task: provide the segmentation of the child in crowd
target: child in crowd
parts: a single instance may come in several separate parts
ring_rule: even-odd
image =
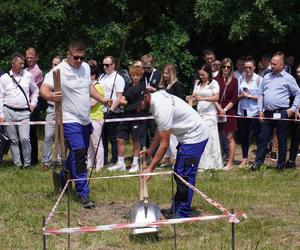
[[[139,171],[139,164],[138,160],[140,147],[139,140],[141,121],[123,121],[119,124],[117,133],[118,155],[118,160],[117,164],[107,169],[111,171],[117,171],[115,170],[125,171],[126,169],[124,156],[125,152],[125,140],[128,140],[131,136],[133,148],[133,159],[129,173],[135,173]],[[130,67],[129,73],[132,79],[132,83],[126,86],[125,87],[122,97],[118,98],[117,102],[114,103],[111,109],[113,111],[118,105],[125,106],[125,111],[123,117],[137,117],[138,113],[137,109],[138,109],[143,98],[145,87],[141,82],[144,72],[143,68],[138,65],[134,65]]]

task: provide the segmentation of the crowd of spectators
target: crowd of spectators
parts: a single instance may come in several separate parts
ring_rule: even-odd
[[[155,68],[155,60],[149,53],[129,65],[129,72],[119,67],[116,59],[108,54],[99,64],[94,59],[88,62],[90,75],[86,77],[95,88],[99,95],[113,103],[111,107],[103,105],[94,98],[90,98],[90,118],[93,128],[87,153],[87,168],[95,167],[98,172],[106,165],[110,171],[126,171],[125,141],[132,139],[133,150],[130,172],[139,172],[139,150],[149,145],[155,133],[156,126],[154,120],[148,120],[120,122],[105,122],[106,119],[143,116],[150,115],[137,109],[144,92],[155,92],[161,89],[186,101],[195,108],[210,131],[209,140],[198,167],[199,170],[212,169],[230,170],[234,168],[234,161],[238,161],[239,167],[248,167],[252,170],[258,170],[264,163],[267,153],[271,151],[272,159],[277,160],[276,169],[295,168],[300,136],[299,114],[300,100],[300,64],[295,66],[295,58],[291,55],[286,57],[282,52],[277,52],[272,55],[266,54],[257,62],[251,57],[241,56],[234,63],[231,58],[218,59],[213,50],[207,49],[203,51],[203,64],[197,68],[192,80],[192,92],[184,96],[184,86],[178,79],[175,65],[167,64],[159,70]],[[54,102],[50,100],[44,100],[38,92],[44,80],[42,72],[37,64],[38,54],[34,48],[28,48],[24,55],[15,52],[11,58],[11,70],[7,73],[1,72],[0,85],[0,122],[39,121],[42,109],[46,112],[46,122],[55,121]],[[11,140],[10,150],[15,167],[29,167],[38,163],[38,154],[37,125],[10,125],[1,127],[1,133],[5,133]],[[44,133],[41,162],[45,170],[52,167],[52,154],[55,126],[50,123],[46,123]],[[176,157],[177,139],[172,136],[162,166],[172,165]],[[81,63],[85,57],[68,54],[66,59],[59,55],[53,58],[52,65],[54,69],[69,58]],[[248,157],[250,144],[254,140],[257,146],[255,161],[251,165]],[[236,138],[241,145],[242,159],[236,159]],[[287,162],[288,132],[290,130],[290,154]]]

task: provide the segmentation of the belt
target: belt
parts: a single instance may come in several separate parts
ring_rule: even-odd
[[[5,104],[4,105],[4,106],[12,110],[17,111],[30,111],[29,108],[17,108],[9,106]]]
[[[284,111],[288,109],[288,107],[286,108],[281,108],[274,110],[265,110],[266,112],[273,113],[277,113],[281,111]]]

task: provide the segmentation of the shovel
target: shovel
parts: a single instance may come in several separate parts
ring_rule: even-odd
[[[64,169],[65,157],[64,135],[63,126],[62,105],[62,101],[59,101],[55,102],[55,139],[54,156],[55,160],[54,161],[54,165],[52,169],[52,177],[53,181],[54,191],[57,195],[62,189],[64,184],[61,178],[60,172]],[[58,69],[54,71],[53,72],[54,86],[54,90],[57,91],[61,91],[61,87],[60,70]],[[62,163],[62,166],[59,166],[58,161],[58,156],[59,152],[57,151],[60,151]],[[68,177],[67,173],[64,173],[65,179],[66,182]],[[71,188],[71,185],[68,187]]]
[[[151,203],[149,201],[148,192],[147,181],[145,177],[141,177],[143,178],[140,178],[140,201],[136,202],[133,206],[130,211],[130,223],[150,223],[154,221],[156,221],[160,219],[160,209],[157,204]],[[159,230],[159,226],[150,226],[152,227],[135,228],[133,229],[132,234],[136,235],[137,234],[157,233]],[[141,158],[140,167],[140,171],[141,173],[144,167],[145,167],[146,163],[145,157],[144,156],[142,160]]]

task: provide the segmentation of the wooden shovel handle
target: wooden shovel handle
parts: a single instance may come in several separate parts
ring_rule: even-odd
[[[56,159],[57,161],[57,149],[60,148],[62,161],[64,162],[65,160],[65,153],[64,138],[63,123],[62,106],[62,102],[60,101],[56,101],[55,104],[55,147],[54,151]],[[54,91],[61,91],[61,86],[60,69],[57,69],[53,71],[54,86]],[[57,146],[59,145],[60,147]]]
[[[148,190],[146,177],[144,177],[140,179],[143,179],[143,197],[144,203],[148,202]],[[147,164],[146,159],[146,155],[145,150],[146,152],[146,147],[143,147],[143,150],[144,152],[142,156],[142,163],[141,163],[143,171],[145,168],[146,170]]]

